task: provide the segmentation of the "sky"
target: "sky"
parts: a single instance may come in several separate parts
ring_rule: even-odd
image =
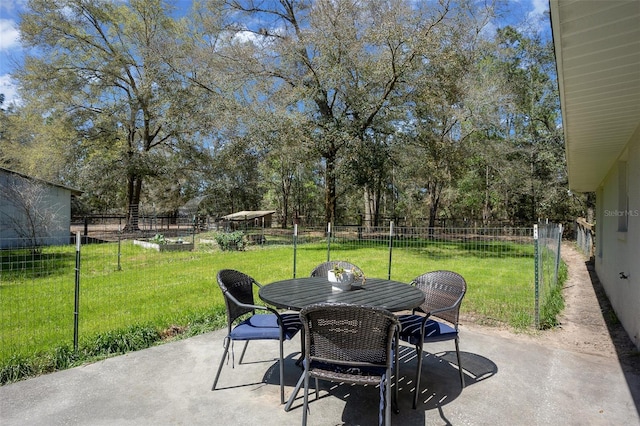
[[[19,28],[20,14],[27,6],[27,0],[0,0],[0,93],[5,95],[5,106],[14,103],[19,103],[19,98],[16,83],[11,76],[12,72],[19,66],[24,54],[24,50],[21,45]],[[489,29],[507,24],[518,25],[525,21],[531,24],[540,31],[550,32],[549,23],[542,20],[549,6],[549,0],[506,0],[506,12],[501,16],[499,21],[491,25]],[[179,7],[189,8],[189,0],[173,0],[174,4]]]

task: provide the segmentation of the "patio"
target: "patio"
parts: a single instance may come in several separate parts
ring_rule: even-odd
[[[464,424],[473,425],[547,425],[584,424],[597,425],[640,424],[640,357],[619,323],[611,323],[608,313],[610,309],[600,283],[575,247],[566,243],[561,250],[569,269],[569,280],[565,285],[566,308],[562,318],[562,327],[539,336],[522,335],[476,325],[462,320],[460,345],[466,374],[466,388],[461,392],[457,370],[444,360],[456,360],[453,342],[428,344],[423,368],[421,405],[412,410],[412,382],[415,369],[414,349],[404,345],[401,352],[399,415],[392,415],[392,424],[404,425]],[[274,341],[252,342],[243,365],[223,368],[218,390],[212,392],[211,388],[223,348],[222,340],[227,330],[218,331],[113,358],[92,364],[0,387],[0,418],[2,425],[47,425],[58,424],[81,425],[145,424],[296,425],[301,423],[302,392],[288,413],[280,403],[277,362],[279,346]],[[333,389],[331,396],[326,397],[328,385],[321,387],[321,400],[315,401],[311,395],[308,425],[377,425],[378,389],[340,386]],[[287,399],[302,370],[293,363],[300,353],[298,336],[285,344],[285,381]],[[237,363],[241,349],[241,344],[235,346]]]
[[[285,412],[279,401],[279,387],[277,383],[277,345],[272,342],[252,342],[244,365],[224,368],[219,385],[223,389],[210,391],[222,350],[222,341],[225,331],[215,332],[117,357],[88,365],[0,387],[0,415],[3,425],[102,424],[206,424],[293,425],[301,422],[301,393],[291,412]],[[411,408],[411,383],[415,366],[414,350],[405,346],[401,353],[399,414],[392,417],[393,424],[403,425],[451,424],[532,425],[571,424],[640,424],[638,412],[640,389],[640,375],[624,371],[615,357],[585,354],[544,346],[530,337],[497,333],[481,327],[463,325],[461,331],[461,348],[466,374],[466,388],[461,392],[457,370],[442,360],[456,356],[451,342],[429,345],[422,378],[423,396],[417,410]],[[317,401],[311,399],[309,425],[377,425],[378,389],[341,386],[331,389],[332,394]],[[302,371],[293,364],[299,349],[299,340],[285,343],[287,398]],[[329,387],[321,385],[321,396],[326,395]],[[236,345],[236,363],[241,351]]]

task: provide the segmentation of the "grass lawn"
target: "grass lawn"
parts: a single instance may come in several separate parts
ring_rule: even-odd
[[[121,245],[120,266],[118,270],[118,244],[84,245],[81,250],[79,329],[80,342],[87,344],[98,335],[140,324],[162,330],[175,326],[184,328],[208,318],[220,327],[225,304],[215,281],[217,271],[224,268],[239,269],[264,284],[293,276],[294,268],[294,254],[291,246],[274,246],[240,252],[222,252],[202,245],[194,252],[157,252],[126,242]],[[523,245],[483,243],[482,247],[442,242],[438,244],[422,244],[401,246],[393,249],[391,278],[407,282],[428,270],[451,269],[463,275],[468,283],[468,291],[462,306],[463,315],[481,322],[507,324],[517,328],[530,327],[534,316],[533,248]],[[73,343],[75,269],[75,247],[70,247],[48,248],[36,259],[26,253],[12,258],[3,253],[0,280],[0,364],[15,354],[27,356]],[[331,245],[331,259],[347,260],[360,266],[368,276],[386,277],[389,271],[389,250],[384,244],[370,245],[348,243]],[[307,276],[314,266],[327,259],[327,247],[323,244],[298,245],[296,256],[296,276]]]

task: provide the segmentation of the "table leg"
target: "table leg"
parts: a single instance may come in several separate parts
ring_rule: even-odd
[[[285,406],[285,411],[288,412],[291,408],[291,406],[295,400],[299,391],[303,384],[305,375],[305,372],[303,371],[290,397]]]

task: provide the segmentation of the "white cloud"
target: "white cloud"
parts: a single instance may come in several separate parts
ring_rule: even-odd
[[[548,9],[549,5],[549,1],[547,0],[531,0],[531,2],[533,9],[530,13],[531,15],[538,16],[543,15]]]
[[[20,34],[15,21],[8,19],[0,19],[0,51],[8,50],[17,47],[19,44],[19,38]]]
[[[548,32],[550,31],[550,26],[548,18],[546,14],[549,10],[549,0],[531,0],[531,4],[532,10],[529,11],[527,15],[529,23],[533,31],[537,33]]]
[[[249,31],[240,31],[236,33],[235,33],[233,38],[237,41],[244,43],[245,42],[256,43],[262,37],[260,37],[253,32]]]
[[[0,93],[4,94],[5,98],[4,102],[2,105],[3,108],[8,106],[12,104],[19,104],[20,102],[17,91],[17,87],[9,74],[0,75]]]

